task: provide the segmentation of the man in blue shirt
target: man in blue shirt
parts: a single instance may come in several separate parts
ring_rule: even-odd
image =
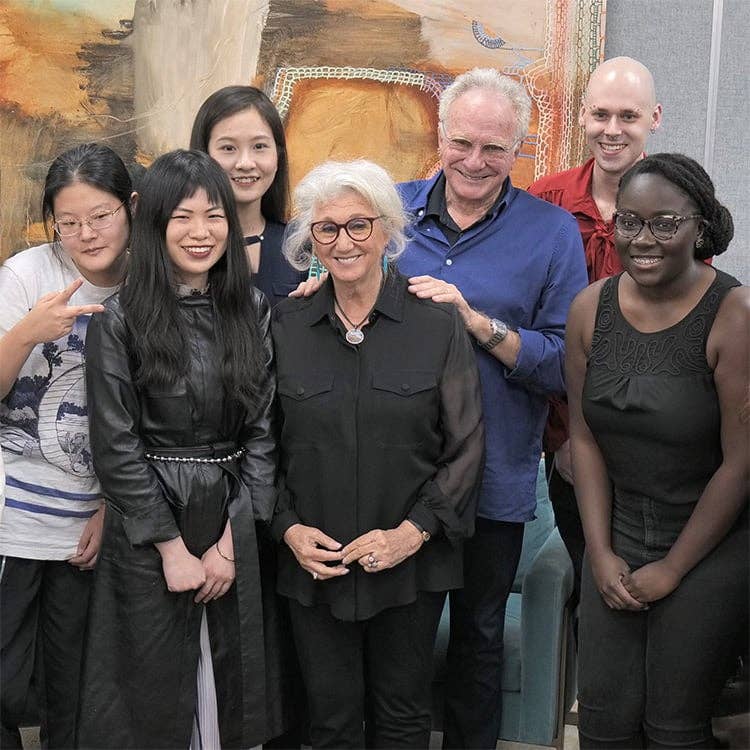
[[[438,136],[442,170],[433,179],[404,183],[399,187],[407,209],[415,218],[407,248],[397,263],[400,271],[410,277],[410,291],[418,296],[456,304],[475,343],[481,379],[487,455],[474,537],[464,545],[465,588],[450,593],[451,619],[443,746],[447,748],[494,748],[498,737],[500,684],[505,607],[520,557],[524,524],[534,517],[537,473],[549,394],[563,392],[564,329],[568,308],[575,294],[588,284],[580,233],[573,216],[512,186],[509,175],[529,125],[531,102],[521,84],[491,69],[474,69],[458,77],[440,98]]]

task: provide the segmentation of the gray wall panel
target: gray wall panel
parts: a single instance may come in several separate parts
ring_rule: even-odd
[[[745,0],[724,0],[718,97],[715,129],[714,162],[710,174],[714,180],[719,198],[731,210],[735,225],[735,238],[726,254],[717,258],[716,265],[750,284],[750,213],[748,209],[750,190],[750,163],[747,131],[750,118],[747,54],[747,47],[750,36],[750,4]]]
[[[607,0],[605,57],[628,55],[643,62],[653,72],[658,97],[664,108],[662,127],[649,141],[649,152],[680,151],[704,163],[713,10],[714,0]],[[732,212],[736,228],[735,238],[728,252],[717,259],[716,265],[737,276],[745,283],[750,283],[750,225],[747,208],[748,184],[747,125],[750,120],[748,108],[747,66],[742,67],[747,55],[740,52],[747,45],[750,10],[749,0],[723,0],[722,30],[714,163],[709,171],[716,184],[719,197]]]

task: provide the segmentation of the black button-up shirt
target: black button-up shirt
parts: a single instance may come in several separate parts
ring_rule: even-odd
[[[390,270],[358,347],[345,342],[345,329],[334,313],[332,279],[312,299],[283,301],[273,312],[272,328],[276,354],[281,422],[280,493],[273,530],[278,538],[295,522],[316,527],[344,545],[370,529],[392,529],[409,517],[434,535],[418,552],[394,568],[368,574],[352,563],[349,575],[317,582],[300,567],[288,546],[281,544],[279,591],[307,606],[328,603],[335,617],[348,621],[368,618],[385,608],[413,602],[418,591],[441,591],[462,586],[461,540],[473,533],[477,485],[483,462],[483,429],[476,357],[455,306],[435,303],[408,294],[406,278]]]

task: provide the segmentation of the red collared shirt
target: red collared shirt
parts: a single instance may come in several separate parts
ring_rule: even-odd
[[[612,221],[604,221],[590,191],[595,160],[591,158],[581,166],[541,178],[528,187],[528,192],[568,211],[574,215],[578,223],[584,246],[589,282],[611,276],[623,270],[614,245]]]

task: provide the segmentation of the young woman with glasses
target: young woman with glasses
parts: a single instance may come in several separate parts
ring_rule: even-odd
[[[615,245],[625,272],[589,286],[574,300],[569,314],[566,344],[574,481],[586,540],[579,634],[579,731],[581,748],[716,747],[711,731],[711,708],[748,637],[748,481],[750,474],[748,411],[750,344],[747,324],[750,294],[736,279],[702,261],[726,250],[733,235],[732,217],[716,199],[712,180],[695,161],[679,154],[657,154],[639,161],[621,178],[615,214]]]
[[[100,486],[94,473],[88,429],[85,378],[85,343],[91,313],[104,310],[100,303],[116,291],[125,276],[131,219],[132,182],[122,160],[109,147],[88,143],[67,151],[53,161],[46,176],[41,210],[47,227],[53,230],[52,242],[15,254],[0,267],[0,333],[4,334],[0,373],[0,437],[6,472],[6,498],[0,522],[0,647],[2,748],[21,747],[18,728],[35,702],[41,711],[42,735],[49,747],[72,747],[84,628],[93,569],[99,549],[104,511]],[[32,675],[37,699],[31,698]]]

